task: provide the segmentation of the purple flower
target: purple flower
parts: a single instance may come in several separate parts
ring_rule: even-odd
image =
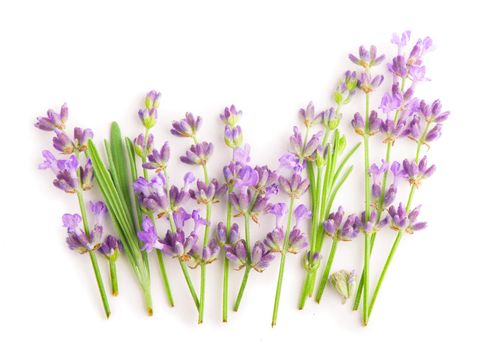
[[[153,149],[154,138],[153,134],[149,134],[147,138],[147,142],[145,145],[145,138],[144,134],[139,134],[133,141],[134,149],[136,154],[141,158],[146,157],[152,153]]]
[[[63,224],[67,229],[68,235],[66,241],[70,249],[78,252],[82,254],[91,251],[97,250],[101,245],[101,241],[103,229],[101,225],[95,225],[88,235],[79,227],[81,220],[81,216],[77,214],[64,214],[62,218]]]
[[[246,144],[242,147],[238,147],[234,149],[233,154],[233,159],[235,163],[238,163],[242,165],[245,165],[250,162],[250,144]]]
[[[417,222],[418,217],[420,210],[420,205],[411,211],[407,214],[405,209],[401,202],[397,208],[391,206],[388,210],[390,226],[392,230],[397,231],[404,231],[411,234],[418,230],[424,229],[427,225],[426,222]]]
[[[191,268],[195,268],[199,265],[203,263],[204,264],[209,264],[216,260],[218,256],[220,251],[220,247],[218,244],[217,240],[213,239],[208,242],[207,246],[202,246],[197,243],[196,242],[191,250],[190,249],[189,255],[193,258],[193,262],[190,265]]]
[[[297,155],[291,153],[287,153],[285,154],[279,158],[280,167],[293,170],[296,174],[302,172],[306,165],[306,161],[304,159],[300,159]]]
[[[295,227],[299,227],[301,223],[302,220],[309,219],[312,217],[312,213],[311,212],[305,205],[301,204],[297,206],[294,211],[295,223]]]
[[[230,107],[225,107],[224,112],[224,113],[219,115],[220,119],[227,125],[234,127],[238,122],[242,115],[242,111],[237,111],[235,106],[231,105]]]
[[[267,234],[265,239],[263,241],[264,245],[273,253],[282,252],[283,248],[283,244],[285,236],[284,232],[282,228],[283,227],[276,226],[272,231]]]
[[[362,212],[360,218],[356,217],[356,223],[355,223],[360,229],[363,233],[367,234],[376,233],[388,223],[388,218],[385,218],[381,220],[378,219],[378,215],[376,210],[374,209],[370,211],[369,220],[366,220],[365,212]]]
[[[227,192],[227,186],[224,184],[220,185],[216,179],[212,179],[210,183],[207,186],[203,181],[197,180],[197,190],[190,189],[189,193],[192,199],[196,200],[198,204],[218,203],[223,195]]]
[[[105,203],[102,201],[92,202],[94,201],[89,201],[88,206],[91,213],[97,218],[101,218],[105,216],[108,211],[108,210]]]
[[[61,130],[65,129],[65,124],[68,118],[68,109],[67,104],[63,104],[59,114],[51,109],[47,110],[47,116],[37,117],[37,121],[34,126],[45,131],[53,131],[57,129]]]
[[[191,113],[187,112],[185,115],[185,118],[178,121],[174,121],[172,124],[171,133],[176,136],[183,137],[195,137],[198,130],[201,125],[202,121],[202,117],[196,117]]]
[[[394,57],[392,61],[392,63],[387,64],[388,70],[396,76],[403,79],[407,77],[408,75],[408,69],[405,57],[403,55],[399,55],[395,57]]]
[[[427,123],[437,123],[437,125],[447,120],[449,116],[450,112],[448,111],[442,111],[442,106],[441,101],[437,99],[429,106],[423,99],[419,105],[419,113]]]
[[[358,82],[358,87],[366,94],[367,94],[373,91],[381,85],[384,79],[383,75],[376,75],[373,79],[369,72],[362,72],[360,75]]]
[[[263,195],[259,195],[255,196],[253,191],[249,189],[246,189],[241,191],[235,192],[230,192],[229,199],[235,210],[238,212],[237,216],[241,216],[249,214],[254,222],[258,222],[258,216],[264,211],[268,204],[268,199]]]
[[[194,165],[205,165],[213,152],[213,144],[208,142],[202,142],[191,146],[189,150],[186,151],[186,155],[180,157],[181,161],[187,164]]]
[[[250,264],[248,263],[246,247],[246,244],[244,240],[239,240],[235,245],[231,245],[225,246],[226,256],[233,265],[236,270],[239,270],[249,264],[252,268],[258,272],[262,272],[268,267],[270,263],[275,257],[273,253],[266,248],[264,244],[260,241],[255,242],[251,252],[251,260]]]
[[[381,194],[381,177],[382,179],[384,173],[389,169],[389,164],[383,160],[382,159],[380,167],[374,163],[370,166],[369,171],[372,181],[371,195],[374,200],[378,200],[380,198]]]
[[[224,141],[227,146],[233,149],[235,149],[239,147],[243,144],[243,136],[242,131],[240,126],[235,126],[233,127],[229,125],[225,125],[224,137]]]
[[[242,163],[236,162],[231,162],[223,168],[223,173],[225,181],[230,188],[234,185],[235,181],[237,178],[240,171],[243,167]]]
[[[158,115],[157,109],[155,108],[150,109],[144,108],[146,109],[141,109],[138,111],[138,115],[143,124],[146,129],[150,129],[154,127],[156,123]]]
[[[161,93],[154,90],[152,90],[148,93],[147,94],[145,100],[145,107],[149,110],[154,109],[158,109],[159,107],[161,95]]]
[[[137,233],[139,240],[143,242],[142,250],[150,252],[154,249],[160,249],[163,247],[160,243],[158,235],[157,235],[155,227],[152,221],[149,217],[145,216],[142,222],[142,230]]]
[[[266,209],[266,213],[274,215],[276,220],[276,228],[281,228],[283,219],[287,212],[287,205],[284,203],[279,202],[274,204],[269,204]]]
[[[240,191],[245,188],[254,187],[256,186],[259,180],[259,176],[258,172],[251,167],[247,165],[246,165],[239,168],[237,174],[236,178],[233,181],[234,188],[240,190]]]
[[[328,109],[323,111],[319,114],[323,127],[330,130],[331,131],[335,130],[338,126],[340,122],[341,118],[341,115],[337,113],[336,109],[332,107]],[[318,134],[317,134],[319,138],[322,135]]]
[[[349,103],[352,96],[354,96],[357,90],[358,81],[357,80],[357,72],[352,72],[347,70],[344,74],[342,79],[337,86],[334,95],[334,99],[337,106],[344,105]]]
[[[79,180],[77,176],[77,170],[79,166],[78,160],[75,155],[71,155],[68,159],[64,160],[57,160],[51,152],[44,150],[42,154],[44,158],[44,162],[39,165],[39,169],[51,169],[56,177],[53,182],[54,186],[68,193],[74,193],[78,190],[79,184]]]
[[[60,152],[64,154],[70,154],[74,152],[76,148],[74,143],[66,133],[58,129],[55,129],[54,131],[56,135],[52,138],[53,143],[53,147]]]
[[[187,236],[183,231],[178,231],[177,233],[173,233],[169,230],[168,230],[163,240],[160,240],[160,250],[165,254],[172,257],[177,258],[183,261],[189,261],[192,256],[189,255],[198,239],[197,235],[193,233]]]
[[[320,115],[315,115],[315,109],[313,104],[314,103],[310,101],[306,107],[307,108],[301,108],[299,111],[299,115],[302,120],[303,120],[304,124],[307,128],[309,128],[320,123],[321,121]]]
[[[292,198],[298,198],[308,190],[309,184],[308,179],[303,179],[299,174],[295,173],[288,178],[280,176],[278,180],[281,189]]]
[[[381,55],[377,57],[377,51],[376,47],[372,45],[368,51],[364,46],[360,46],[359,49],[358,57],[352,54],[349,55],[349,59],[354,63],[366,69],[370,68],[379,64],[385,59],[385,55]]]
[[[112,235],[108,235],[102,244],[99,250],[107,259],[111,261],[115,261],[118,257],[120,250],[123,250],[121,241],[116,238],[116,237]]]
[[[371,136],[379,132],[382,124],[382,120],[378,116],[377,112],[375,110],[371,110],[369,117],[369,123],[368,130],[367,134]],[[351,122],[351,126],[352,125],[356,133],[362,136],[366,133],[365,126],[365,121],[360,113],[356,112]]]
[[[238,224],[235,223],[231,225],[228,237],[228,240],[227,237],[227,230],[225,225],[221,222],[217,224],[217,240],[220,246],[224,246],[226,244],[235,244],[239,239],[239,229]]]
[[[290,233],[289,236],[288,248],[287,250],[289,253],[296,254],[307,247],[308,245],[308,241],[306,236],[296,227],[294,227]]]
[[[82,129],[78,127],[74,127],[74,137],[75,149],[79,151],[80,152],[86,151],[87,149],[87,144],[88,140],[93,138],[93,132],[92,130],[88,128],[86,129]]]
[[[159,211],[159,215],[160,217],[166,214],[170,209],[170,205],[166,191],[165,186],[165,178],[160,174],[156,175],[158,176],[153,177],[151,181],[149,181],[142,177],[139,177],[133,184],[133,188],[138,197],[138,200],[142,208],[142,209],[155,212]]]
[[[405,47],[410,39],[411,32],[409,31],[405,31],[400,35],[396,33],[395,32],[392,36],[391,42],[396,45],[397,45],[398,49],[398,54],[400,54],[402,49]]]
[[[159,151],[154,149],[148,156],[148,161],[142,165],[144,169],[156,170],[154,171],[159,172],[166,170],[167,165],[168,161],[170,157],[170,148],[168,142],[165,142],[161,149]]]
[[[258,180],[255,188],[259,193],[264,194],[267,192],[273,193],[279,189],[275,190],[277,186],[276,181],[277,183],[278,177],[276,171],[271,170],[266,166],[255,166],[255,170],[258,175]]]
[[[343,241],[349,241],[357,237],[359,233],[359,223],[357,215],[349,215],[345,221],[343,221],[344,213],[343,208],[340,206],[337,211],[330,214],[326,220],[323,225],[326,233],[330,236]]]
[[[80,178],[81,188],[85,191],[91,189],[93,186],[94,173],[91,159],[89,157],[86,162],[85,165],[80,167]]]
[[[416,186],[418,188],[420,185],[422,180],[429,177],[434,173],[436,169],[435,165],[428,166],[427,162],[427,158],[425,155],[418,164],[414,161],[408,161],[406,158],[403,162],[403,173],[404,177],[408,179],[409,183]]]

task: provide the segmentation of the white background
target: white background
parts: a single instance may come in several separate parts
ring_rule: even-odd
[[[465,1],[403,2],[372,1],[331,2],[295,1],[192,1],[78,2],[56,1],[2,1],[0,7],[0,98],[2,165],[1,179],[2,219],[0,265],[0,349],[40,348],[132,347],[139,348],[234,348],[287,346],[325,348],[400,348],[443,345],[478,349],[479,282],[478,181],[478,57],[478,10]],[[37,171],[41,150],[50,146],[49,135],[33,128],[34,117],[67,101],[70,108],[69,126],[92,127],[98,144],[106,136],[111,120],[119,121],[125,133],[133,137],[142,129],[135,115],[146,92],[154,87],[163,93],[155,137],[170,140],[173,147],[172,167],[177,176],[189,169],[176,159],[188,147],[184,139],[174,139],[167,133],[170,122],[190,110],[206,119],[200,137],[214,141],[217,149],[210,167],[213,176],[220,176],[221,166],[229,156],[222,144],[222,127],[217,117],[224,106],[234,103],[245,113],[241,123],[247,141],[252,144],[254,163],[275,165],[278,157],[287,150],[287,143],[298,109],[313,99],[318,109],[330,107],[330,94],[341,72],[353,68],[346,56],[361,44],[375,44],[391,58],[396,49],[389,43],[392,33],[411,29],[413,38],[432,36],[436,50],[426,57],[427,72],[432,81],[419,86],[418,95],[431,101],[439,96],[452,113],[441,139],[434,143],[428,157],[438,165],[438,172],[422,186],[414,202],[424,204],[422,218],[429,221],[429,228],[403,239],[367,328],[361,327],[359,317],[329,287],[320,306],[309,301],[304,312],[295,309],[303,276],[299,256],[289,256],[277,328],[270,327],[278,260],[263,275],[252,274],[240,312],[231,313],[229,324],[221,324],[221,264],[209,268],[205,325],[196,325],[196,314],[177,265],[169,259],[167,265],[176,301],[175,309],[168,308],[155,264],[152,258],[152,276],[155,316],[146,317],[138,288],[126,260],[119,262],[120,297],[111,298],[112,319],[105,321],[88,259],[67,250],[60,215],[77,210],[75,200],[52,187],[50,173]],[[362,206],[361,151],[354,158],[355,172],[337,199],[350,211],[359,211]],[[362,240],[340,245],[334,269],[361,267]],[[390,231],[383,231],[372,258],[375,279],[394,237]],[[356,99],[351,109],[345,111],[342,128],[349,137],[350,145],[358,141],[348,125],[353,111],[364,108],[362,99]],[[394,147],[394,157],[412,157],[414,146],[409,142]],[[257,237],[265,234],[273,222],[266,218],[253,234]],[[372,147],[373,158],[379,160],[385,149],[376,139]],[[232,273],[232,292],[237,289],[241,273]],[[382,90],[387,89],[391,80],[388,76]],[[193,272],[198,284],[198,271]]]

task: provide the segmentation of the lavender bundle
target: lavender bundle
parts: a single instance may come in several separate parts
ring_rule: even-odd
[[[420,207],[412,208],[413,196],[423,179],[430,177],[435,170],[435,166],[428,166],[426,156],[420,159],[422,146],[430,148],[429,143],[440,137],[443,123],[449,116],[449,112],[443,112],[439,99],[430,104],[415,97],[415,89],[418,83],[426,80],[426,68],[423,62],[423,57],[430,49],[432,42],[429,37],[418,40],[407,54],[406,47],[410,39],[410,32],[406,31],[401,35],[394,34],[391,42],[397,46],[397,55],[386,65],[393,78],[391,90],[383,95],[380,107],[385,116],[384,120],[379,117],[377,111],[369,109],[369,97],[380,85],[384,79],[382,75],[371,76],[371,68],[382,62],[386,56],[377,56],[376,49],[373,45],[368,52],[363,46],[359,50],[359,56],[350,55],[350,60],[364,69],[360,75],[359,86],[365,96],[365,116],[356,113],[351,123],[357,133],[363,136],[365,167],[365,206],[364,221],[372,223],[364,231],[365,236],[364,253],[364,268],[355,299],[354,310],[358,309],[363,294],[363,309],[362,316],[363,324],[366,325],[388,268],[404,232],[412,233],[427,226],[425,222],[417,222]],[[370,300],[369,296],[369,274],[370,256],[377,233],[386,223],[397,235]],[[391,162],[391,152],[396,140],[406,137],[416,143],[415,160],[404,159],[401,166],[399,162]],[[386,154],[381,166],[369,163],[369,137],[380,133],[386,146]],[[400,202],[397,206],[393,205],[396,196],[398,183],[401,178],[407,179],[410,186],[406,207]],[[389,186],[389,173],[392,178]]]
[[[64,214],[62,218],[64,226],[67,230],[68,235],[66,240],[69,248],[82,254],[88,253],[94,272],[106,317],[108,318],[111,312],[102,277],[99,269],[96,252],[102,245],[103,227],[97,223],[91,230],[90,227],[83,192],[93,188],[93,171],[91,159],[85,156],[88,140],[93,137],[92,129],[83,129],[76,127],[72,139],[65,131],[68,115],[68,107],[64,103],[59,113],[52,110],[47,110],[47,116],[38,117],[35,126],[41,130],[54,133],[53,142],[53,147],[64,156],[69,156],[65,159],[57,159],[48,149],[41,152],[45,160],[39,165],[39,169],[50,169],[55,177],[53,181],[54,186],[69,194],[76,194],[81,214]],[[92,204],[91,207],[94,214],[100,215],[105,211],[97,205]],[[116,284],[116,274],[112,272],[112,284]],[[113,254],[108,253],[114,264]],[[114,286],[114,295],[117,290]],[[81,160],[84,165],[79,165]]]
[[[138,115],[144,129],[133,141],[122,137],[118,123],[112,123],[110,138],[104,141],[105,163],[92,140],[93,134],[90,129],[75,128],[71,138],[65,130],[69,112],[65,104],[58,114],[52,110],[37,118],[36,127],[54,134],[52,147],[63,155],[59,159],[47,149],[42,152],[44,160],[39,167],[54,172],[54,186],[77,197],[81,214],[63,214],[62,221],[67,233],[67,243],[70,249],[89,255],[106,317],[111,313],[96,254],[101,253],[108,265],[112,295],[118,295],[117,259],[123,254],[129,262],[142,290],[148,315],[154,314],[150,285],[149,253],[155,251],[168,303],[174,307],[174,299],[164,261],[165,255],[177,260],[197,311],[199,324],[204,321],[208,264],[214,263],[223,251],[222,320],[228,321],[230,268],[243,271],[242,281],[233,303],[233,311],[239,310],[252,271],[263,272],[278,255],[280,259],[271,323],[274,327],[277,322],[286,263],[288,254],[299,254],[306,248],[303,258],[305,275],[298,306],[302,310],[307,299],[315,294],[314,300],[319,303],[329,283],[341,295],[343,304],[355,294],[354,311],[362,304],[362,324],[367,324],[384,279],[404,233],[411,234],[426,227],[426,223],[419,220],[420,206],[412,208],[414,194],[424,180],[437,170],[421,152],[441,136],[443,125],[449,116],[438,99],[429,103],[415,96],[417,84],[428,79],[423,61],[432,44],[431,38],[419,39],[409,50],[410,31],[392,37],[392,43],[397,46],[397,54],[386,66],[392,80],[391,87],[383,94],[378,108],[371,108],[371,95],[379,92],[385,78],[377,72],[387,56],[378,54],[375,46],[359,49],[358,56],[350,55],[349,59],[361,69],[345,72],[334,90],[332,107],[317,113],[312,102],[298,112],[303,126],[295,126],[290,137],[290,150],[280,157],[276,169],[251,164],[250,149],[238,124],[242,114],[234,105],[225,108],[219,119],[224,123],[224,143],[231,151],[228,162],[223,168],[224,182],[210,177],[211,171],[207,166],[214,150],[214,143],[197,140],[203,119],[188,112],[183,119],[173,122],[170,131],[175,136],[191,140],[192,144],[180,158],[181,162],[201,169],[201,179],[196,179],[191,171],[183,175],[183,183],[172,183],[168,173],[171,149],[167,141],[156,148],[152,131],[157,123],[161,94],[153,90],[148,93]],[[362,144],[363,148],[364,212],[346,214],[342,205],[333,210],[337,194],[354,170],[349,161]],[[354,269],[331,272],[340,243],[353,240],[363,233],[363,268],[356,291],[357,278]],[[377,282],[371,290],[370,271],[371,255],[377,234],[386,228],[392,229],[396,236]],[[364,98],[364,111],[353,114],[351,125],[362,140],[347,151],[347,138],[340,132],[344,106],[351,103],[357,95]],[[400,139],[413,142],[416,146],[412,157],[393,159],[394,144]],[[275,216],[275,226],[268,232],[258,233],[250,228],[265,215]],[[90,201],[87,209],[83,192],[92,188],[94,176],[105,201]],[[385,146],[385,157],[375,162],[370,159],[370,144],[377,140],[378,135]],[[225,199],[226,219],[214,224],[212,220],[213,206],[223,204]],[[198,291],[192,281],[189,269],[200,267],[200,285]],[[103,234],[107,215],[111,218],[117,236]],[[325,264],[321,264],[325,237],[332,240]],[[397,200],[400,187],[405,184],[410,188],[405,201]],[[274,200],[281,192],[288,197],[288,202]],[[308,190],[310,208],[301,202]],[[303,221],[309,222],[309,234],[304,233]],[[238,219],[243,220],[244,233],[240,232]],[[196,202],[192,210],[189,201]]]

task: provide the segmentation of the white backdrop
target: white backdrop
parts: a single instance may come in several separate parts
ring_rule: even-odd
[[[0,95],[2,163],[2,232],[0,236],[0,348],[17,349],[29,346],[78,349],[88,347],[197,347],[241,349],[250,346],[296,346],[382,349],[445,345],[471,348],[478,347],[478,323],[479,303],[477,201],[479,193],[477,176],[479,115],[476,109],[479,55],[477,11],[465,1],[431,3],[405,0],[401,2],[371,1],[316,2],[312,1],[171,1],[102,2],[98,1],[2,1],[0,5]],[[120,296],[111,299],[112,319],[104,320],[89,260],[66,249],[60,218],[64,212],[77,211],[75,200],[52,187],[50,174],[37,171],[41,150],[50,146],[49,136],[33,128],[34,117],[67,101],[70,108],[70,126],[92,127],[98,144],[107,134],[111,120],[117,120],[132,138],[142,129],[135,115],[148,89],[159,89],[163,94],[155,136],[172,141],[174,172],[178,177],[188,168],[176,160],[188,144],[169,135],[168,126],[188,110],[206,119],[199,137],[215,141],[216,153],[210,166],[213,176],[220,176],[221,166],[228,157],[222,144],[222,127],[217,117],[224,106],[234,103],[245,113],[241,123],[247,141],[253,146],[253,162],[273,165],[285,149],[298,109],[313,99],[318,108],[330,107],[330,94],[341,72],[352,67],[346,56],[361,44],[375,44],[391,57],[396,50],[390,43],[391,33],[411,29],[413,38],[431,36],[436,48],[426,59],[428,76],[433,80],[418,87],[418,95],[429,100],[440,97],[446,109],[452,112],[441,139],[434,143],[428,157],[438,165],[438,172],[422,186],[414,202],[424,204],[421,216],[429,222],[429,228],[403,240],[366,329],[360,325],[359,314],[351,311],[350,305],[341,305],[339,298],[329,287],[320,306],[309,301],[304,312],[295,309],[303,276],[299,256],[289,256],[277,328],[269,327],[279,260],[262,275],[253,273],[240,312],[231,314],[228,324],[221,324],[221,268],[219,263],[208,270],[206,321],[201,327],[176,263],[168,260],[167,265],[176,301],[175,309],[167,307],[156,264],[152,258],[152,279],[155,313],[151,319],[144,313],[141,296],[126,260],[119,261]],[[362,208],[362,157],[359,151],[354,159],[355,171],[336,201],[352,212]],[[341,245],[333,269],[362,267],[362,239]],[[395,236],[387,230],[381,236],[372,259],[375,279]],[[342,127],[352,144],[358,140],[348,125],[353,111],[363,106],[359,99],[345,113]],[[407,143],[394,148],[394,157],[411,156],[414,147]],[[266,218],[253,234],[260,238],[273,222]],[[232,291],[238,288],[241,273],[232,273]],[[378,161],[384,151],[377,143],[371,151]]]

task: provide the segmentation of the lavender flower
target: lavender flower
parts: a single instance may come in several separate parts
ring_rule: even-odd
[[[326,233],[330,236],[337,239],[344,241],[350,241],[357,237],[359,233],[358,217],[354,215],[349,215],[345,221],[343,221],[344,213],[343,208],[340,206],[337,211],[330,214],[326,220],[323,225]]]
[[[94,173],[91,159],[89,158],[88,158],[85,164],[85,165],[80,167],[80,178],[81,188],[85,191],[91,189],[93,186]]]
[[[161,95],[161,93],[154,90],[152,90],[148,93],[147,94],[145,100],[145,107],[149,110],[154,109],[158,109],[159,107]]]
[[[93,132],[92,130],[88,128],[86,129],[82,129],[78,127],[74,127],[74,147],[78,152],[82,152],[87,150],[87,144],[88,140],[93,138]]]
[[[321,121],[320,115],[315,115],[315,108],[313,104],[314,103],[310,101],[306,107],[307,108],[301,108],[299,111],[299,115],[303,122],[306,127],[309,128],[320,123]]]
[[[366,94],[373,92],[373,91],[381,85],[384,79],[383,75],[377,75],[373,77],[371,75],[369,72],[362,72],[358,80],[358,87]]]
[[[234,223],[231,225],[228,238],[227,240],[227,236],[226,227],[221,221],[217,226],[217,233],[216,235],[218,244],[222,247],[226,245],[227,244],[235,244],[239,239],[239,228],[238,224]]]
[[[116,261],[119,255],[119,253],[123,248],[121,241],[116,238],[116,237],[112,235],[108,235],[105,240],[102,244],[99,250],[109,261],[114,262]]]
[[[226,125],[225,128],[224,137],[224,141],[227,146],[233,149],[240,147],[243,143],[243,136],[242,131],[240,126],[235,126],[233,127],[229,125]]]
[[[48,131],[53,131],[57,129],[61,130],[65,129],[65,124],[68,118],[68,109],[67,104],[63,104],[59,113],[56,112],[51,109],[47,110],[47,116],[37,117],[37,121],[34,126],[41,130]]]
[[[80,224],[82,220],[81,216],[77,214],[64,214],[62,218],[64,227],[68,228],[67,229],[68,235],[66,241],[70,249],[78,252],[81,254],[99,249],[101,245],[101,241],[103,229],[102,226],[96,225],[94,227],[89,233],[88,235],[80,228]]]
[[[311,257],[311,251],[309,251],[305,254],[304,258],[303,263],[304,268],[308,271],[315,271],[320,265],[321,258],[322,258],[319,252],[314,252],[313,255],[312,259]]]
[[[196,200],[198,204],[218,203],[223,195],[225,195],[227,188],[226,184],[220,185],[216,179],[212,179],[207,186],[203,181],[197,180],[197,190],[192,189],[191,188],[189,192],[192,199]]]
[[[64,154],[72,154],[75,150],[75,145],[74,143],[66,133],[60,130],[56,129],[54,131],[56,135],[52,140],[53,142],[53,147],[60,152]]]
[[[404,177],[408,179],[409,183],[416,186],[418,189],[423,179],[430,177],[434,173],[436,169],[435,165],[428,166],[427,162],[427,158],[425,155],[418,164],[414,161],[408,161],[406,158],[403,162],[403,173]]]
[[[271,262],[275,257],[273,253],[266,248],[264,244],[260,241],[255,242],[251,254],[251,261],[249,265],[247,257],[246,244],[243,239],[232,245],[226,245],[225,250],[227,259],[233,264],[236,270],[240,270],[244,267],[248,265],[252,268],[258,272],[262,272],[268,267]]]
[[[281,189],[292,198],[298,198],[308,190],[309,184],[308,179],[303,179],[298,173],[293,173],[290,178],[286,178],[281,175],[278,180]]]
[[[144,134],[140,134],[133,140],[134,150],[137,155],[142,158],[146,157],[152,153],[153,149],[154,138],[153,134],[149,134],[147,137],[147,141],[145,144],[145,138]]]
[[[157,109],[141,109],[138,111],[138,115],[143,124],[146,129],[150,129],[154,127],[156,123],[158,116],[158,114]]]
[[[417,222],[417,221],[421,206],[419,206],[409,212],[408,215],[401,202],[397,208],[391,206],[388,210],[390,226],[392,230],[397,231],[404,231],[412,235],[414,232],[425,228],[427,224],[426,222]]]
[[[345,105],[350,102],[352,96],[354,96],[357,91],[358,80],[357,79],[357,72],[352,72],[347,70],[344,74],[342,79],[339,83],[334,93],[334,99],[337,106]]]
[[[374,201],[378,201],[380,199],[382,190],[381,187],[381,180],[383,176],[383,175],[389,168],[389,164],[383,160],[382,159],[380,167],[374,163],[370,166],[369,171],[370,176],[372,180],[371,183],[372,183],[371,192],[371,196],[373,200]]]
[[[369,220],[366,220],[365,212],[362,212],[360,218],[356,217],[355,225],[365,234],[369,234],[376,233],[388,223],[388,218],[385,218],[379,221],[377,212],[374,208],[370,213]]]
[[[376,47],[372,45],[368,51],[364,46],[359,46],[359,52],[358,57],[352,54],[349,55],[349,59],[355,64],[360,66],[366,69],[368,69],[381,63],[385,59],[385,55],[381,55],[377,57],[377,51]]]
[[[157,173],[165,170],[167,166],[168,161],[170,157],[170,148],[168,142],[165,142],[161,149],[156,151],[154,148],[148,156],[148,161],[141,166],[146,169],[155,170]]]
[[[202,142],[191,146],[189,150],[186,151],[186,155],[180,157],[181,161],[187,164],[194,165],[206,165],[209,158],[213,152],[213,144],[208,142]]]
[[[75,155],[71,155],[67,160],[57,160],[52,153],[47,150],[43,150],[42,154],[44,158],[44,162],[39,165],[39,169],[51,169],[55,176],[56,177],[53,182],[54,186],[68,193],[74,193],[78,190],[79,186],[79,180],[77,176],[77,170],[79,166],[78,160]]]
[[[325,129],[327,129],[331,131],[335,130],[338,126],[340,122],[342,116],[338,114],[336,110],[333,107],[326,110],[322,111],[319,115],[321,122]],[[319,137],[322,135],[318,134],[316,135]]]
[[[419,113],[427,123],[435,123],[439,124],[442,123],[448,119],[450,112],[448,111],[442,111],[442,106],[441,101],[437,99],[429,106],[423,99],[419,105]]]
[[[231,105],[230,107],[225,107],[224,112],[224,113],[219,115],[220,118],[225,124],[231,126],[229,127],[234,127],[238,122],[242,115],[242,111],[237,111],[235,106]]]
[[[366,133],[371,136],[379,132],[382,124],[382,120],[378,118],[378,115],[376,111],[372,110],[369,116],[369,123],[367,132],[365,129],[365,121],[360,113],[355,113],[351,123],[356,133],[362,136]]]
[[[220,251],[220,247],[216,239],[211,239],[206,246],[199,245],[198,243],[194,244],[194,245],[189,254],[192,258],[190,266],[191,268],[195,268],[201,264],[209,264],[216,260],[218,256]]]
[[[179,121],[173,121],[172,126],[171,133],[176,136],[183,137],[195,137],[197,132],[201,125],[202,121],[202,117],[196,117],[191,113],[187,112],[185,115],[185,118]]]
[[[145,216],[142,222],[142,230],[137,233],[139,240],[143,242],[142,250],[150,252],[154,249],[161,249],[162,245],[160,244],[158,235],[157,235],[155,227],[151,219],[147,216]]]

